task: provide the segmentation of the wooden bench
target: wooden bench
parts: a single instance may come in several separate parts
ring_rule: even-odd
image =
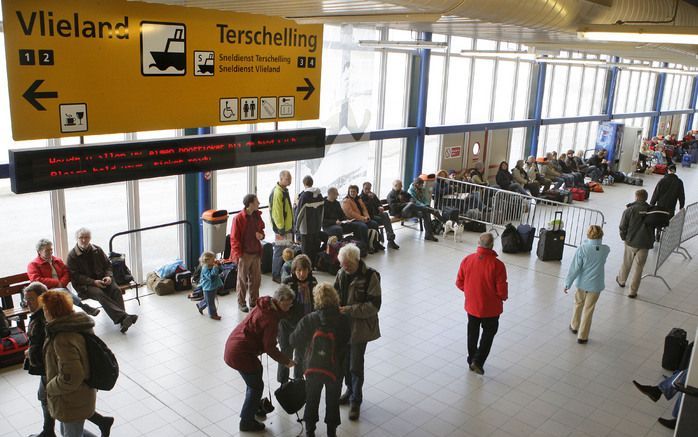
[[[27,273],[23,273],[1,278],[0,279],[0,298],[3,312],[7,319],[17,319],[17,323],[20,328],[25,329],[25,321],[30,313],[29,309],[22,306],[23,298],[23,290],[30,282]],[[15,306],[15,295],[19,296],[18,306]]]
[[[409,220],[412,218],[404,218],[390,215],[389,206],[387,199],[380,199],[381,206],[388,214],[391,220],[391,223],[395,223],[400,222],[401,226],[412,227],[405,224],[405,220]],[[423,221],[421,217],[413,217],[418,220],[419,226],[419,230],[422,231],[424,230],[423,225]],[[380,225],[379,227],[381,228],[384,226]]]

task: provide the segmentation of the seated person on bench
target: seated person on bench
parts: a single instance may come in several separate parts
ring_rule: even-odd
[[[139,316],[126,313],[121,290],[114,281],[111,264],[104,252],[100,247],[91,244],[91,231],[85,228],[80,228],[76,233],[77,244],[69,253],[67,263],[70,270],[71,283],[81,298],[90,298],[98,301],[115,324],[121,324],[120,332],[125,333],[137,320]]]
[[[387,235],[388,247],[392,249],[399,249],[399,246],[395,242],[395,234],[393,230],[391,220],[387,212],[385,212],[377,195],[371,191],[373,185],[369,182],[363,182],[362,191],[360,198],[363,202],[371,219],[384,226]]]
[[[67,287],[70,282],[70,274],[68,269],[60,258],[53,256],[53,247],[51,241],[42,238],[37,243],[36,248],[38,256],[34,260],[30,262],[27,268],[28,277],[31,282],[39,282],[45,285],[49,289],[61,289],[67,291],[72,296],[73,305],[80,307],[86,313],[91,316],[97,316],[100,312],[99,308],[94,308],[82,301],[75,292],[71,291]]]
[[[336,236],[341,239],[344,234],[352,233],[354,237],[368,245],[368,228],[364,223],[356,222],[352,220],[348,220],[343,211],[341,204],[338,200],[338,190],[334,187],[330,187],[327,192],[327,196],[324,200],[323,215],[323,229],[326,234]]]

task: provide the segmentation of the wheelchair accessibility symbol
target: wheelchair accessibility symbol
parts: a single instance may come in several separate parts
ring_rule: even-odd
[[[219,105],[219,121],[224,122],[238,121],[238,98],[221,98]]]

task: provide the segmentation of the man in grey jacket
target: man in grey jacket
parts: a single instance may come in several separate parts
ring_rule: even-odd
[[[633,272],[630,284],[630,292],[628,297],[633,298],[637,297],[638,288],[639,288],[643,269],[648,255],[648,251],[654,246],[653,229],[645,224],[645,216],[650,207],[647,202],[648,194],[646,190],[640,189],[635,192],[635,201],[626,205],[627,207],[622,216],[619,227],[621,239],[625,242],[625,248],[623,262],[616,281],[620,287],[624,287],[632,268]]]
[[[360,258],[360,251],[354,244],[348,244],[340,249],[338,256],[341,268],[337,274],[334,286],[340,297],[340,313],[349,315],[351,322],[351,334],[349,354],[346,360],[345,373],[344,377],[347,390],[340,398],[340,405],[350,404],[349,419],[353,421],[358,420],[360,413],[360,407],[362,400],[362,390],[364,379],[364,356],[366,351],[367,343],[380,337],[378,314],[381,304],[381,291],[380,276],[378,272],[366,266]]]

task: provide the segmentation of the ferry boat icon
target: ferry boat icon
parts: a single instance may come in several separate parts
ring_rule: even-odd
[[[199,64],[197,65],[198,69],[201,74],[213,74],[214,72],[214,53],[212,52],[210,53],[209,53],[207,58],[205,59],[203,64]]]
[[[174,37],[167,39],[165,46],[164,51],[150,51],[150,54],[155,62],[149,65],[149,69],[154,67],[161,71],[164,71],[173,66],[177,71],[184,71],[186,66],[186,54],[184,50],[185,45],[184,30],[180,28],[175,30]],[[177,47],[181,44],[182,51],[171,51],[172,47]]]

